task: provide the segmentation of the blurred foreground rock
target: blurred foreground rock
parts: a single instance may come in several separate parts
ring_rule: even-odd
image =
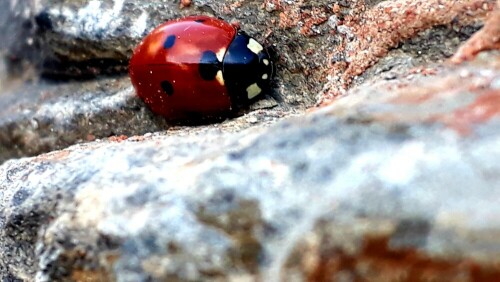
[[[362,86],[332,105],[318,112],[280,122],[269,129],[254,128],[226,134],[215,128],[181,136],[158,134],[97,141],[30,158],[8,161],[0,167],[1,206],[0,269],[4,279],[20,279],[44,281],[162,281],[168,279],[187,281],[209,280],[214,281],[285,281],[376,280],[409,279],[447,281],[493,281],[500,276],[500,206],[498,202],[500,195],[500,122],[499,115],[500,67],[498,53],[486,53],[468,65],[436,68],[434,77],[427,77],[420,72],[410,73],[403,79]]]

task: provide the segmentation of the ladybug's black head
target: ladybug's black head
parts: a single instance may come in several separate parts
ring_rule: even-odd
[[[233,106],[238,107],[242,106],[257,97],[265,90],[269,88],[270,83],[273,73],[273,64],[267,51],[263,46],[254,39],[241,31],[239,31],[228,48],[223,60],[223,71],[224,81],[230,95]]]

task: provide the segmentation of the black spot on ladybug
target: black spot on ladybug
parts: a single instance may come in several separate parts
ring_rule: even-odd
[[[205,19],[198,19],[196,20],[195,21],[195,22],[200,23],[206,22],[205,21]]]
[[[172,84],[168,81],[162,81],[161,84],[161,86],[163,90],[168,96],[172,96],[174,91]]]
[[[217,57],[215,53],[211,51],[205,51],[202,55],[199,65],[199,72],[201,77],[205,80],[213,80],[216,76],[218,71],[221,70],[221,63],[219,62]]]
[[[175,44],[176,37],[175,35],[171,35],[167,37],[165,41],[163,46],[164,46],[165,49],[169,49],[170,48]]]

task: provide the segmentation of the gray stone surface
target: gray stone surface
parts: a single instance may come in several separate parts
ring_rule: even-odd
[[[167,124],[162,117],[154,115],[135,94],[128,78],[104,78],[83,82],[79,81],[60,83],[41,82],[25,84],[21,86],[13,87],[0,95],[0,107],[4,108],[0,113],[0,163],[8,159],[47,152],[65,147],[69,145],[117,135],[140,135],[150,132],[165,130],[169,133],[176,134],[178,127],[172,124]],[[223,119],[219,121],[219,129],[226,131],[237,131],[258,124],[266,125],[276,121],[283,116],[295,115],[304,111],[283,106],[279,107],[274,99],[270,98],[259,101],[244,112],[253,111],[247,115],[234,119]],[[187,131],[196,130],[196,127],[183,127]]]
[[[239,22],[242,28],[270,48],[276,56],[277,73],[272,92],[249,110],[263,110],[255,114],[257,119],[240,119],[222,127],[236,129],[256,125],[263,121],[303,112],[317,101],[332,60],[350,60],[341,54],[330,54],[332,48],[345,39],[328,22],[334,6],[330,1],[316,1],[312,6],[294,1],[285,2],[267,1],[262,6],[243,2],[193,1],[190,6],[180,9],[179,3],[170,1],[61,1],[46,0],[42,1],[8,1],[3,3],[0,39],[0,54],[5,54],[5,64],[0,64],[0,98],[0,129],[0,163],[10,158],[35,155],[96,138],[104,138],[114,135],[138,135],[170,127],[161,120],[152,116],[133,95],[124,71],[133,48],[146,33],[165,20],[185,15],[206,14],[217,16],[232,22]],[[466,27],[457,24],[430,29],[405,42],[355,81],[357,86],[367,80],[394,79],[412,67],[424,65],[430,61],[439,62],[451,54],[461,40],[465,39],[482,24],[478,22]],[[358,1],[340,1],[339,21],[356,15]],[[86,79],[101,74],[112,74],[116,76],[86,81],[45,81],[39,78],[40,73],[57,79],[70,78]]]
[[[0,105],[3,109],[0,113],[0,162],[10,158],[19,157],[25,155],[34,155],[70,145],[78,142],[91,141],[98,138],[124,134],[131,135],[157,131],[168,128],[163,119],[154,116],[136,96],[128,78],[120,79],[103,79],[86,82],[76,82],[59,84],[39,83],[17,87],[7,93],[3,93]]]
[[[96,279],[124,281],[158,281],[169,279],[188,281],[241,281],[246,278],[271,281],[308,278],[311,263],[293,263],[305,254],[296,250],[315,243],[314,238],[330,238],[328,245],[353,256],[363,256],[362,243],[365,237],[381,236],[387,238],[390,249],[414,249],[426,255],[428,260],[477,261],[484,273],[500,274],[494,267],[500,256],[499,187],[500,121],[496,115],[479,123],[466,123],[468,131],[448,123],[448,118],[491,95],[488,90],[499,91],[500,73],[495,67],[441,69],[441,80],[410,75],[406,80],[416,82],[421,87],[389,92],[391,82],[363,88],[316,113],[283,121],[267,129],[252,128],[232,133],[222,132],[212,125],[195,132],[171,136],[160,133],[121,140],[104,140],[78,145],[33,158],[8,161],[0,167],[1,208],[0,267],[4,276],[43,281]],[[408,112],[407,100],[426,96],[427,92],[466,71],[477,89],[465,83],[451,91],[438,93]],[[369,275],[354,267],[345,273],[350,277]],[[467,281],[474,280],[474,272],[466,268],[462,273]],[[323,245],[316,245],[321,254]]]

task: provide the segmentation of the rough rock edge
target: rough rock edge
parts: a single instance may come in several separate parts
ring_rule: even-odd
[[[344,25],[349,28],[354,40],[346,40],[336,48],[332,54],[345,52],[350,59],[348,62],[337,62],[332,65],[330,71],[330,80],[325,86],[324,94],[320,97],[319,104],[324,105],[331,103],[338,95],[344,94],[352,82],[353,78],[361,74],[368,68],[372,66],[392,48],[396,47],[399,42],[412,37],[422,31],[438,25],[446,25],[456,21],[463,25],[483,19],[495,8],[495,1],[490,0],[460,1],[451,0],[443,1],[423,1],[399,0],[397,1],[385,1],[378,4],[366,12],[358,14],[359,16],[346,19]],[[357,8],[361,10],[365,7],[361,5]]]

